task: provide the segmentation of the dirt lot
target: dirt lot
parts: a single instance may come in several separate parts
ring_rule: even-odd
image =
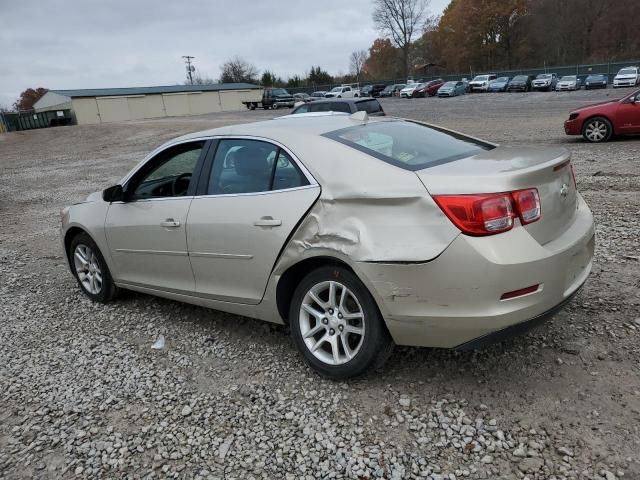
[[[59,209],[117,181],[154,146],[179,134],[227,124],[270,118],[275,113],[260,111],[109,125],[64,127],[0,135],[0,372],[0,478],[121,477],[275,478],[590,479],[640,478],[640,139],[623,139],[599,146],[563,134],[562,124],[571,108],[620,94],[611,90],[594,92],[471,95],[450,99],[387,100],[382,103],[389,114],[430,121],[503,144],[559,144],[572,150],[579,188],[594,212],[597,225],[596,260],[591,278],[574,302],[547,325],[528,335],[474,354],[398,347],[384,369],[352,382],[338,383],[323,380],[304,366],[283,327],[131,293],[106,306],[91,303],[81,293],[63,261],[58,237]],[[162,352],[149,349],[159,333],[166,335],[167,347]]]

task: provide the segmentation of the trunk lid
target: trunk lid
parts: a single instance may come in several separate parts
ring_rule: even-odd
[[[417,171],[416,173],[431,195],[500,193],[530,188],[537,188],[540,198],[541,208],[541,219],[523,227],[542,245],[554,240],[570,227],[576,212],[578,198],[570,166],[570,153],[564,148],[510,147],[498,147],[473,156]]]

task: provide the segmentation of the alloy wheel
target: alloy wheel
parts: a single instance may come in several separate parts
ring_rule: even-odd
[[[599,142],[606,138],[608,133],[608,129],[607,125],[603,122],[599,120],[595,120],[588,125],[585,130],[585,134],[589,140],[595,142]]]
[[[74,254],[74,266],[79,280],[85,290],[94,295],[99,294],[102,288],[102,273],[98,259],[92,248],[84,244],[80,243],[75,247]]]
[[[305,344],[309,351],[318,359],[327,365],[340,365],[351,361],[361,349],[365,334],[365,320],[364,311],[355,294],[342,283],[335,281],[324,281],[315,285],[307,291],[301,304],[299,316],[300,331]]]

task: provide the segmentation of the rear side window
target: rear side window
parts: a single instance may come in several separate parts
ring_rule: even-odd
[[[313,103],[309,104],[309,112],[327,112],[331,111],[338,112],[351,113],[351,110],[349,106],[346,102],[327,102],[325,103]]]
[[[394,120],[394,121],[371,122],[326,133],[325,137],[330,138],[386,162],[404,169],[414,171],[446,163],[471,156],[494,147],[481,141],[433,127],[409,121]]]
[[[362,101],[357,103],[357,111],[364,111],[370,114],[379,113],[384,112],[378,100],[372,99],[373,100]]]
[[[207,195],[241,194],[254,193],[293,188],[310,184],[305,176],[289,156],[276,145],[264,141],[241,139],[224,139],[219,142],[214,158],[207,191]]]

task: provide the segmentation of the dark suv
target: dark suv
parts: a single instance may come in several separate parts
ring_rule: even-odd
[[[371,84],[363,87],[360,92],[362,96],[371,97],[376,97],[380,96],[380,93],[385,89],[385,85],[381,84],[375,84],[371,85]]]
[[[509,83],[507,87],[507,91],[511,92],[512,91],[521,91],[526,92],[531,90],[532,80],[536,77],[529,75],[518,75],[514,77]]]
[[[350,99],[332,99],[320,100],[300,105],[291,112],[292,115],[297,114],[317,112],[339,112],[351,114],[360,111],[366,111],[368,115],[379,116],[385,116],[385,113],[377,99],[366,97],[361,97]]]

